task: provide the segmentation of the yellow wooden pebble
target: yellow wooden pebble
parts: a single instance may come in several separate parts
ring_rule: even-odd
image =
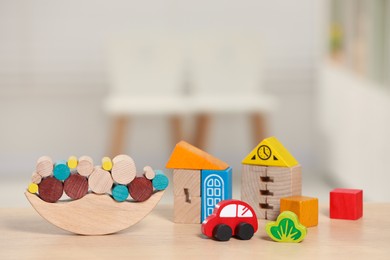
[[[70,169],[74,169],[76,168],[78,164],[78,160],[76,156],[71,156],[68,158],[67,165]]]
[[[113,165],[111,159],[108,157],[103,157],[102,160],[102,168],[107,171],[110,171],[111,170]]]
[[[28,187],[28,191],[33,194],[37,193],[38,191],[38,185],[34,183],[31,183]]]

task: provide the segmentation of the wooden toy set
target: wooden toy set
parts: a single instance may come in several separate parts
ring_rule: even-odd
[[[155,171],[149,166],[144,167],[143,176],[137,176],[135,164],[132,158],[126,155],[119,155],[112,159],[103,157],[101,166],[94,166],[92,158],[84,155],[78,159],[72,155],[67,161],[58,161],[54,164],[48,156],[40,157],[37,162],[35,171],[32,175],[32,181],[26,193],[26,197],[41,216],[53,224],[65,230],[79,234],[90,235],[96,235],[113,233],[126,228],[138,222],[154,208],[161,198],[168,184],[168,178],[160,171]],[[65,194],[69,200],[60,200]],[[127,200],[130,195],[132,201]]]
[[[219,241],[228,241],[232,236],[245,241],[250,239],[258,229],[257,218],[269,220],[264,229],[273,241],[298,243],[304,239],[307,233],[307,227],[318,226],[318,199],[302,195],[302,181],[301,166],[282,144],[273,136],[262,141],[243,160],[241,200],[232,200],[232,168],[226,163],[199,149],[183,141],[176,145],[165,167],[173,170],[174,214],[174,223],[202,223],[201,230],[204,235]],[[106,157],[102,158],[101,166],[94,166],[91,158],[87,156],[77,158],[72,156],[66,161],[58,161],[54,163],[47,155],[39,158],[26,195],[32,205],[40,215],[58,227],[78,234],[93,235],[114,233],[135,224],[148,214],[160,200],[169,181],[162,171],[154,170],[148,166],[144,167],[142,173],[137,176],[135,164],[132,158],[126,155],[119,155],[112,159]],[[363,216],[363,191],[354,189],[336,189],[330,192],[330,218],[337,219],[356,220]],[[65,195],[72,201],[60,200]]]
[[[173,169],[174,201],[174,222],[179,223],[201,223],[212,213],[215,207],[220,201],[232,198],[232,169],[228,164],[193,146],[186,142],[180,141],[175,147],[165,167]]]
[[[307,227],[313,227],[318,225],[318,199],[301,195],[302,191],[302,181],[301,166],[282,144],[274,137],[266,138],[246,156],[242,162],[243,166],[242,174],[241,195],[242,203],[247,203],[245,209],[252,216],[269,220],[276,220],[266,224],[266,232],[272,240],[279,242],[290,242],[297,243],[302,241],[307,233]],[[202,234],[220,241],[228,241],[232,235],[240,239],[245,239],[241,236],[236,234],[238,220],[241,225],[245,224],[250,226],[251,218],[240,215],[238,210],[229,216],[223,212],[222,208],[231,203],[238,205],[238,201],[228,200],[218,204],[213,214],[202,223]],[[348,219],[355,220],[362,217],[362,190],[336,189],[330,193],[330,218]],[[247,236],[248,239],[254,234],[250,232],[251,236]]]

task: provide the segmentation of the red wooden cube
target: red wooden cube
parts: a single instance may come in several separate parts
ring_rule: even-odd
[[[338,188],[330,192],[330,218],[334,219],[338,219],[357,220],[363,216],[363,191],[358,189],[342,189]]]

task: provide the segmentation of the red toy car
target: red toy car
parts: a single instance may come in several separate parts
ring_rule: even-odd
[[[217,204],[213,212],[213,214],[206,218],[202,224],[202,233],[208,237],[213,238],[219,241],[228,241],[233,236],[243,240],[249,240],[258,229],[258,223],[256,215],[251,206],[244,202],[239,200],[223,200]]]

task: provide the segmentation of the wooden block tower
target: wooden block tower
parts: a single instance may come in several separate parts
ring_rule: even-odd
[[[174,198],[174,223],[201,223],[207,216],[211,215],[216,204],[223,200],[232,199],[232,170],[228,164],[193,146],[181,140],[176,146],[165,168],[174,169],[173,174]]]
[[[296,195],[301,195],[302,186],[301,181],[301,167],[295,159],[279,141],[274,136],[263,140],[255,149],[253,149],[242,162],[243,166],[241,192],[241,199],[251,205],[259,218],[275,220],[280,212],[280,198]]]

